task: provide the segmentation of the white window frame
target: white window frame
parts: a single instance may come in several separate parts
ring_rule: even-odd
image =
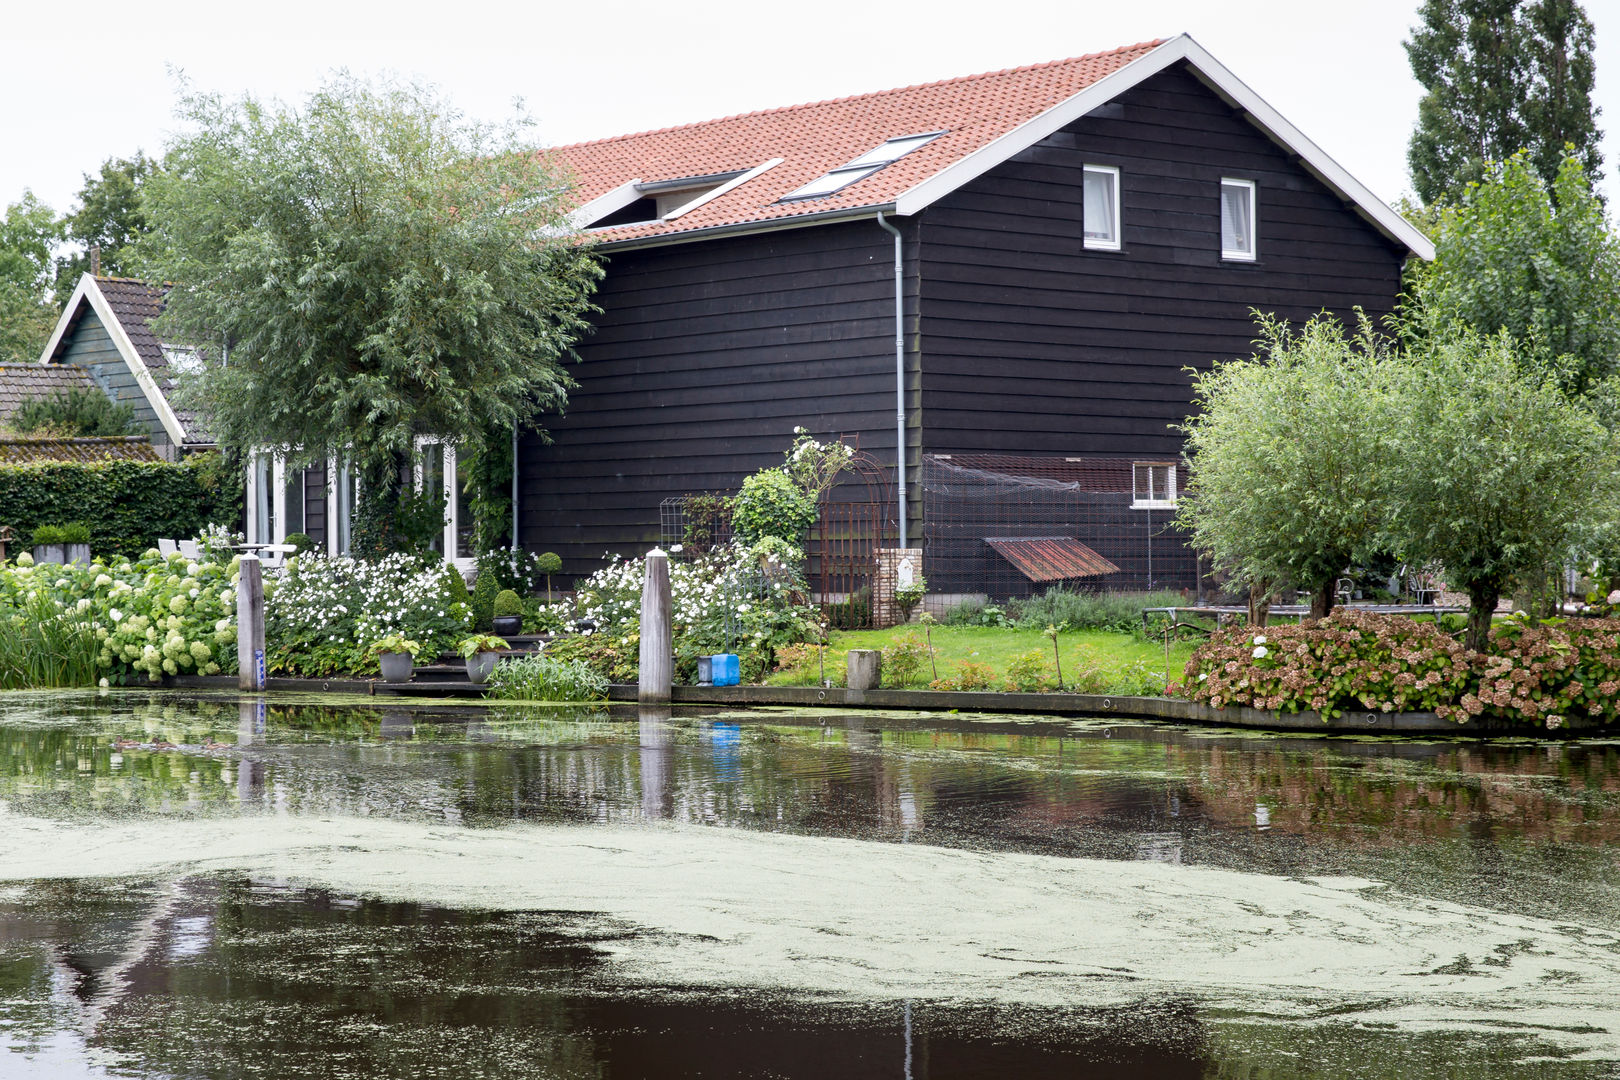
[[[1122,209],[1120,197],[1121,189],[1121,176],[1119,167],[1087,164],[1083,168],[1081,200],[1083,245],[1086,250],[1122,251]],[[1112,189],[1112,239],[1095,238],[1085,234],[1088,228],[1085,211],[1085,177],[1092,174],[1109,176]]]
[[[328,554],[333,557],[350,555],[353,517],[361,483],[346,458],[341,455],[334,455],[327,460],[326,541]]]
[[[443,447],[443,491],[446,507],[446,522],[441,542],[442,558],[464,572],[469,572],[476,567],[476,559],[469,554],[463,555],[459,550],[459,509],[457,497],[458,474],[456,445],[438,436],[418,436],[414,439],[415,457],[413,470],[415,491],[421,494],[425,480],[423,451],[430,446]]]
[[[1134,461],[1132,465],[1133,477],[1133,494],[1132,509],[1174,509],[1178,506],[1177,463],[1170,461]],[[1165,497],[1155,497],[1152,490],[1152,473],[1161,469],[1167,470],[1167,481],[1165,487]],[[1149,470],[1148,489],[1148,496],[1144,498],[1139,478],[1143,469]]]
[[[1255,261],[1257,257],[1257,237],[1258,231],[1257,208],[1257,183],[1252,179],[1229,177],[1223,177],[1220,182],[1221,189],[1218,215],[1223,211],[1226,191],[1228,187],[1246,189],[1248,197],[1249,250],[1227,248],[1224,223],[1221,224],[1221,258],[1227,261]]]

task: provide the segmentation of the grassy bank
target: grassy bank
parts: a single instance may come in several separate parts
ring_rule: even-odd
[[[832,632],[823,665],[814,648],[786,651],[787,667],[766,677],[769,685],[819,685],[824,674],[835,685],[844,685],[846,655],[850,649],[888,650],[884,685],[892,687],[896,647],[912,654],[917,670],[903,685],[923,688],[937,679],[959,678],[966,664],[968,673],[990,684],[985,688],[1005,690],[1008,677],[1021,678],[1027,683],[1043,678],[1055,688],[1057,680],[1057,659],[1061,657],[1064,688],[1071,689],[1081,682],[1094,692],[1159,693],[1165,684],[1166,658],[1163,644],[1148,642],[1131,634],[1103,631],[1065,631],[1057,635],[1057,658],[1050,637],[1036,629],[934,626],[927,636],[922,626],[910,625],[885,630]],[[1189,642],[1172,643],[1168,671],[1176,682],[1194,647]],[[932,658],[926,653],[931,636]]]

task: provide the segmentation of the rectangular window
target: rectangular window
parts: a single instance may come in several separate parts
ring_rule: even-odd
[[[1084,245],[1087,249],[1106,250],[1121,250],[1120,205],[1119,199],[1120,171],[1115,167],[1085,165],[1083,171],[1083,213]]]
[[[1223,259],[1252,261],[1256,258],[1255,222],[1256,185],[1252,180],[1228,179],[1221,180],[1221,239]]]
[[[1133,469],[1133,498],[1132,509],[1175,508],[1177,504],[1176,467],[1175,462],[1135,462]]]

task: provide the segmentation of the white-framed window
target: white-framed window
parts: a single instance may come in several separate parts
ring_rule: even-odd
[[[470,534],[471,520],[458,477],[456,445],[436,436],[418,436],[415,440],[415,491],[440,490],[445,497],[445,524],[437,548],[445,560],[465,571],[471,570],[476,564],[473,554]]]
[[[1177,466],[1175,462],[1148,461],[1133,463],[1133,509],[1175,508],[1177,504]]]
[[[1093,250],[1121,250],[1120,170],[1115,167],[1086,164],[1083,168],[1083,215],[1084,247]]]
[[[1222,178],[1220,190],[1220,207],[1222,259],[1252,261],[1256,258],[1255,228],[1256,224],[1256,184],[1252,179]]]

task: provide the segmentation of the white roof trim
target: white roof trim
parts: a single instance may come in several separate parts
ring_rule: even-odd
[[[639,178],[628,181],[573,210],[567,217],[568,225],[577,231],[588,228],[590,223],[624,208],[642,197],[639,187],[642,182]]]
[[[1434,246],[1424,235],[1369,190],[1186,34],[1181,34],[909,189],[896,199],[896,214],[912,215],[1173,64],[1186,59],[1210,85],[1248,113],[1268,135],[1294,153],[1317,176],[1355,206],[1383,232],[1425,260],[1433,260]]]
[[[41,356],[40,364],[49,363],[81,301],[88,301],[102,322],[128,368],[174,444],[178,447],[188,442],[183,426],[135,348],[127,333],[91,275],[86,272],[81,278]]]
[[[782,163],[785,159],[778,157],[769,160],[747,171],[727,182],[701,195],[663,216],[662,221],[672,221],[712,200],[720,197],[769,170]]]

